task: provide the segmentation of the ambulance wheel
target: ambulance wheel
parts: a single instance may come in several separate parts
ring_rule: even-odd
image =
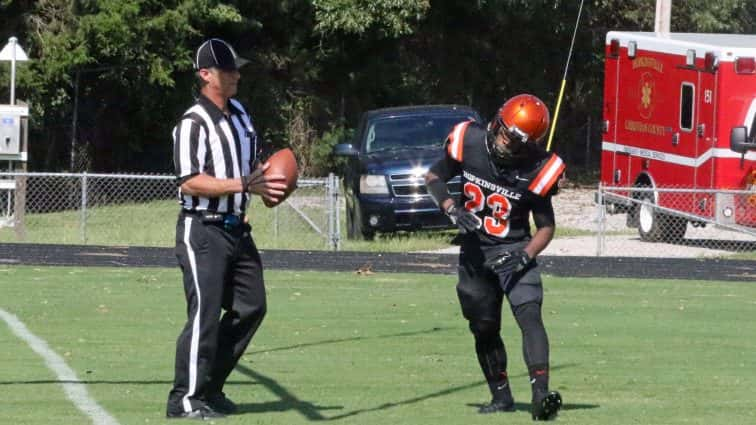
[[[668,215],[661,213],[657,210],[654,198],[652,192],[643,192],[638,198],[639,203],[637,207],[637,218],[639,235],[642,240],[652,242],[678,242],[683,239],[687,225],[687,221],[682,218]]]
[[[661,224],[660,215],[656,210],[653,194],[649,192],[642,192],[638,199],[637,211],[638,229],[640,238],[645,241],[655,242],[661,240]]]

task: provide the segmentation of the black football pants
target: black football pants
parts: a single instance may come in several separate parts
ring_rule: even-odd
[[[543,289],[539,269],[536,262],[520,273],[502,278],[487,270],[483,266],[484,261],[507,251],[523,248],[527,242],[487,247],[482,247],[475,239],[467,238],[461,245],[457,292],[464,317],[469,321],[471,331],[475,338],[476,353],[482,370],[489,384],[492,394],[496,397],[495,390],[506,375],[507,359],[506,351],[500,333],[503,300],[506,296],[513,314],[522,333],[523,355],[529,370],[540,369],[548,369],[549,355],[548,339],[541,316],[541,306],[543,298]]]
[[[222,222],[204,222],[201,216],[181,213],[177,224],[176,243],[176,255],[183,274],[184,291],[187,303],[187,322],[176,343],[175,370],[174,386],[169,395],[168,410],[188,412],[198,408],[204,397],[221,392],[226,379],[237,363],[261,323],[266,312],[266,300],[261,260],[250,234],[248,225],[243,223],[233,228],[226,228]],[[221,318],[221,309],[226,311]]]

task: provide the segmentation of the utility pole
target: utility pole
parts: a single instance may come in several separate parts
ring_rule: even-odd
[[[28,104],[17,105],[15,93],[16,63],[20,61],[29,61],[28,57],[19,44],[17,37],[10,37],[7,45],[0,50],[0,61],[11,61],[10,101],[9,105],[0,105],[2,115],[1,120],[0,132],[3,143],[0,147],[0,159],[9,159],[8,166],[9,171],[14,171],[14,160],[20,163],[19,170],[21,174],[16,176],[14,181],[9,182],[5,181],[1,182],[15,192],[15,198],[13,207],[14,227],[18,241],[24,241],[26,236],[25,223],[25,215],[27,180],[26,171],[28,156]],[[10,190],[7,196],[11,197]]]
[[[658,34],[670,34],[671,11],[672,5],[672,0],[656,0],[655,27],[655,32]]]

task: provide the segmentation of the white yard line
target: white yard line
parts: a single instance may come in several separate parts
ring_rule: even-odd
[[[15,315],[11,314],[0,308],[0,316],[17,336],[23,340],[38,354],[44,359],[47,365],[57,376],[62,385],[66,395],[80,411],[89,416],[95,425],[119,425],[118,421],[114,418],[93,399],[89,395],[84,384],[80,382],[74,371],[65,363],[64,359],[52,350],[45,341],[32,333]]]

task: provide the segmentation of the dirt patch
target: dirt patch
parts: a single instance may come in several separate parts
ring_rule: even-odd
[[[562,227],[595,232],[599,231],[599,214],[600,210],[594,200],[596,191],[595,189],[576,188],[574,189],[562,189],[552,200],[555,212],[558,227]],[[629,234],[635,233],[635,229],[627,228],[625,214],[618,214],[616,215],[605,215],[604,232],[625,232]]]

